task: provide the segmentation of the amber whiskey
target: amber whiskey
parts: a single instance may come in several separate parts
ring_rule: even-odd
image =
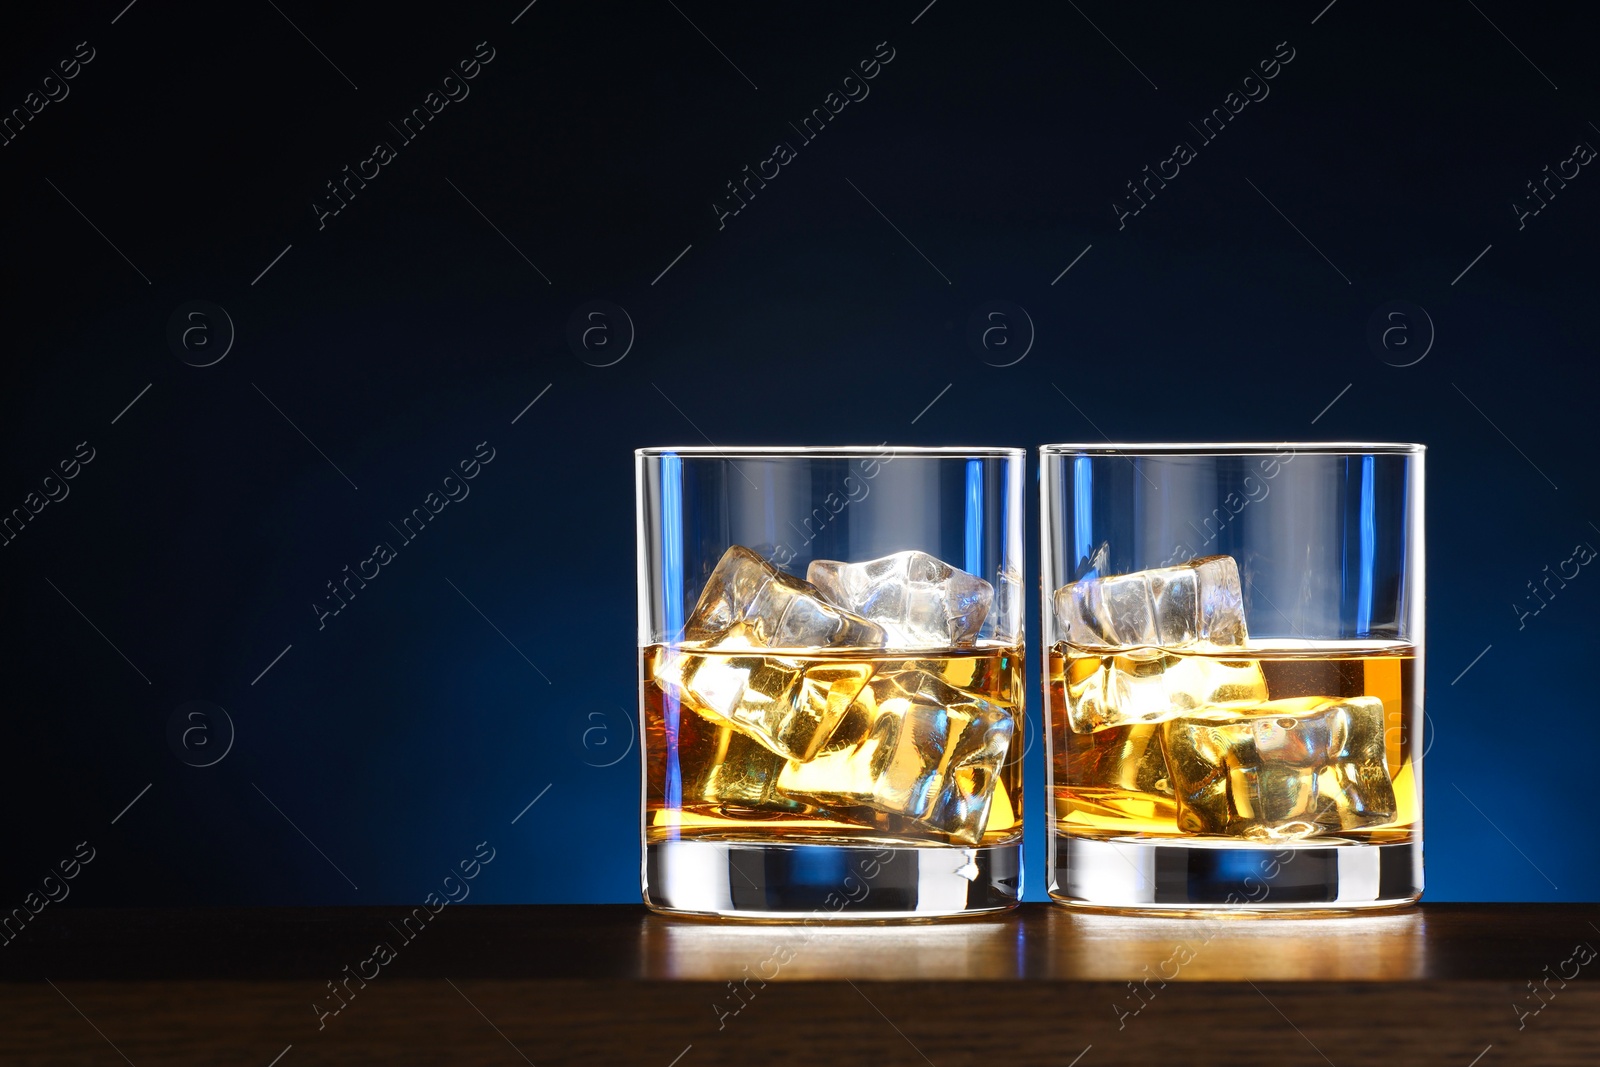
[[[1088,650],[1062,642],[1050,651],[1048,691],[1054,807],[1058,834],[1108,839],[1218,838],[1255,841],[1335,839],[1369,843],[1405,843],[1418,829],[1420,790],[1414,751],[1420,690],[1414,645],[1395,642],[1251,641],[1240,649],[1202,652],[1152,649]]]
[[[820,843],[988,846],[1020,840],[1023,662],[1019,647],[985,647],[914,654],[876,651],[715,651],[689,646],[652,646],[640,651],[646,760],[646,842],[682,839]]]

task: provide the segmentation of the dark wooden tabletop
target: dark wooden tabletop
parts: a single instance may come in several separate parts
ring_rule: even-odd
[[[1036,903],[999,918],[940,924],[883,926],[751,925],[668,919],[630,906],[446,907],[437,914],[394,907],[322,909],[47,910],[0,950],[0,1063],[6,1064],[437,1064],[847,1064],[1192,1064],[1600,1064],[1600,905],[1427,905],[1399,912],[1342,918],[1200,919],[1097,916]]]

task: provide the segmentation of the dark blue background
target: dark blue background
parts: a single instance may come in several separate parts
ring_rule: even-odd
[[[477,901],[636,901],[638,809],[632,448],[671,443],[1038,443],[1071,440],[1416,440],[1429,444],[1427,857],[1430,899],[1593,900],[1600,880],[1592,823],[1597,710],[1590,673],[1600,579],[1586,568],[1534,616],[1526,585],[1593,541],[1597,187],[1589,166],[1521,229],[1511,204],[1580,140],[1599,145],[1592,26],[1565,9],[1483,4],[1077,5],[786,5],[538,2],[410,9],[390,4],[205,6],[60,4],[0,41],[0,105],[9,111],[84,39],[97,56],[0,154],[5,321],[3,510],[15,507],[83,440],[96,458],[0,552],[0,591],[6,610],[0,908],[10,909],[83,839],[98,849],[70,899],[96,904],[373,903],[419,900],[484,839],[497,859],[472,885]],[[496,58],[320,231],[311,202],[483,40]],[[1295,59],[1121,230],[1112,203],[1285,40]],[[721,230],[712,203],[885,40],[895,58]],[[495,459],[323,630],[312,607],[484,440]],[[224,306],[238,337],[216,366],[186,366],[166,340],[168,318],[191,299]],[[195,699],[225,707],[237,734],[227,757],[207,768],[167,734],[176,708]],[[568,319],[594,298],[625,307],[637,339],[620,363],[569,345]],[[1026,327],[1012,311],[1004,351],[969,344],[969,319],[995,299],[1026,309],[1036,337],[1020,363]],[[1426,324],[1411,310],[1404,349],[1369,345],[1368,319],[1396,299],[1426,309],[1437,335],[1424,360]],[[1043,768],[1029,753],[1029,896],[1042,896]]]

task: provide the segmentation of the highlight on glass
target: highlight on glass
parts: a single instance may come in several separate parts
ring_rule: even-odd
[[[1046,445],[1041,451],[1043,619],[1051,835],[1049,892],[1062,903],[1115,910],[1336,910],[1404,905],[1422,893],[1424,446],[1413,444]]]
[[[1004,910],[1021,894],[1023,674],[1022,540],[1024,452],[1008,448],[910,448],[885,446],[817,448],[649,448],[637,450],[640,699],[643,747],[643,896],[655,910],[763,919],[879,920]]]

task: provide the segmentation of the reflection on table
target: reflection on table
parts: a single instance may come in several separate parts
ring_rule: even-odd
[[[1028,978],[1086,981],[1390,981],[1424,978],[1429,972],[1426,919],[1419,910],[1336,917],[1128,916],[1080,912],[1056,907],[1034,908],[994,918],[948,923],[863,925],[743,924],[648,916],[641,920],[640,977],[688,980],[1008,980]]]
[[[646,978],[712,980],[753,978],[763,980],[903,980],[909,976],[932,980],[1014,979],[1022,976],[1023,925],[1011,917],[932,924],[859,925],[781,924],[741,925],[650,916],[642,923],[642,972]]]

